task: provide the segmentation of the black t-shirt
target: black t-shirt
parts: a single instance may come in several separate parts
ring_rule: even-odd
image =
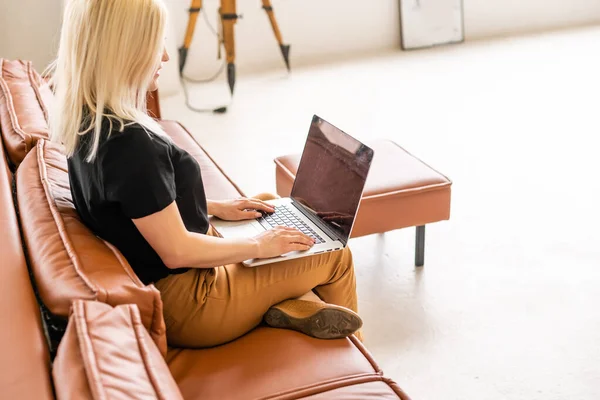
[[[168,140],[145,130],[138,124],[127,125],[122,133],[117,131],[118,124],[114,124],[112,133],[108,124],[104,121],[97,157],[90,164],[86,159],[92,137],[91,133],[81,136],[76,152],[67,162],[72,196],[76,208],[82,220],[95,234],[117,247],[125,257],[144,284],[155,282],[171,274],[187,272],[185,268],[172,270],[166,267],[158,255],[137,229],[132,220],[156,213],[176,201],[183,221],[188,231],[206,234],[209,226],[206,199],[199,165],[191,155]]]

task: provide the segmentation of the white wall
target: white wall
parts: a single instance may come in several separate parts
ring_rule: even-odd
[[[375,52],[385,49],[399,47],[399,25],[398,4],[396,0],[378,0],[374,1],[352,0],[273,0],[272,2],[284,41],[292,45],[290,55],[293,65],[325,61],[346,54]],[[262,9],[260,0],[238,0],[238,13],[243,15],[236,25],[236,63],[239,72],[252,71],[274,68],[285,68],[281,55],[266,14]],[[216,39],[207,27],[204,18],[200,15],[186,68],[189,76],[198,77],[210,75],[220,64],[216,59]],[[188,17],[187,9],[191,3],[187,0],[165,0],[169,7],[178,47],[182,44]],[[218,0],[207,0],[203,9],[212,24],[216,26]]]
[[[463,0],[466,38],[471,39],[537,31],[593,24],[600,24],[600,0]]]
[[[55,56],[59,36],[60,24],[62,13],[62,0],[0,0],[0,57],[10,59],[24,59],[32,61],[36,69],[41,72]]]
[[[400,44],[398,0],[377,0],[373,1],[355,0],[273,0],[273,6],[285,41],[292,44],[291,56],[293,65],[312,63],[340,57],[351,53],[361,54],[397,48]],[[572,26],[600,23],[600,0],[464,0],[464,14],[466,40]],[[280,54],[266,16],[258,0],[238,0],[238,12],[245,16],[236,24],[236,35],[237,65],[241,72],[283,67]],[[216,60],[216,41],[201,16],[198,23],[187,67],[188,74],[193,77],[207,76],[220,65]],[[181,45],[186,27],[188,0],[165,0],[171,12],[177,46]],[[219,2],[207,0],[204,11],[212,22],[216,24],[216,9]]]
[[[292,44],[290,57],[292,66],[324,62],[344,57],[361,55],[400,48],[400,34],[398,0],[273,0],[273,6],[285,42]],[[463,0],[465,33],[465,40],[600,23],[600,0]],[[285,68],[267,18],[258,0],[238,0],[238,13],[245,15],[236,25],[236,42],[238,76],[253,71],[276,68],[283,72]],[[193,78],[204,78],[212,75],[221,64],[216,59],[216,41],[202,16],[198,20],[196,31],[186,66],[186,74]],[[186,26],[189,0],[165,0],[170,10],[173,30],[170,50],[176,56],[176,48],[182,44]],[[207,0],[202,11],[208,16],[211,23],[216,26],[218,0]],[[177,84],[177,70],[174,65],[172,73],[163,75],[162,89],[172,90]]]
[[[399,48],[400,41],[398,7],[398,0],[273,0],[273,5],[285,41],[292,45],[291,53],[292,67]],[[478,38],[596,23],[600,23],[600,0],[464,0],[464,12],[466,40]],[[40,71],[54,57],[59,31],[62,0],[0,0],[0,57],[31,59]],[[240,76],[251,71],[275,68],[284,70],[284,65],[267,18],[259,0],[238,0],[238,12],[244,15],[236,27],[238,72]],[[199,78],[211,75],[221,64],[216,59],[216,40],[200,17],[186,69],[190,77]],[[183,40],[190,0],[164,0],[170,8],[173,32],[169,38],[170,48],[174,61],[163,85],[172,88],[176,86],[177,49]],[[212,23],[216,24],[216,10],[219,0],[205,0],[205,12]]]

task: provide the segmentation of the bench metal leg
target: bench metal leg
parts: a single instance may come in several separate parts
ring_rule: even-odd
[[[420,267],[424,265],[424,259],[425,237],[425,225],[421,226],[417,226],[416,229],[415,257],[415,266]]]

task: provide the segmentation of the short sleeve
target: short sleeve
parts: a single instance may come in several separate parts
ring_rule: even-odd
[[[139,128],[128,127],[124,132],[115,132],[101,147],[98,154],[103,182],[104,194],[107,200],[119,204],[124,214],[131,219],[141,218],[155,213],[165,208],[176,199],[175,178],[169,143],[162,139]]]

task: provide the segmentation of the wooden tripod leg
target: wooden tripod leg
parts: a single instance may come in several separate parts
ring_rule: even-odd
[[[290,70],[289,55],[290,45],[285,45],[283,42],[282,36],[278,26],[270,0],[262,0],[263,8],[266,12],[270,21],[274,34],[279,45],[281,50],[282,55],[288,71]]]
[[[188,51],[190,47],[193,37],[198,16],[201,10],[202,6],[202,0],[192,0],[190,9],[189,10],[189,18],[187,27],[183,46],[179,50],[179,60],[180,74],[182,74],[184,68],[186,63]]]
[[[236,0],[221,0],[220,15],[222,23],[222,35],[225,48],[227,65],[227,69],[228,83],[230,88],[230,92],[233,94],[235,83],[235,43],[234,26],[237,21]]]

